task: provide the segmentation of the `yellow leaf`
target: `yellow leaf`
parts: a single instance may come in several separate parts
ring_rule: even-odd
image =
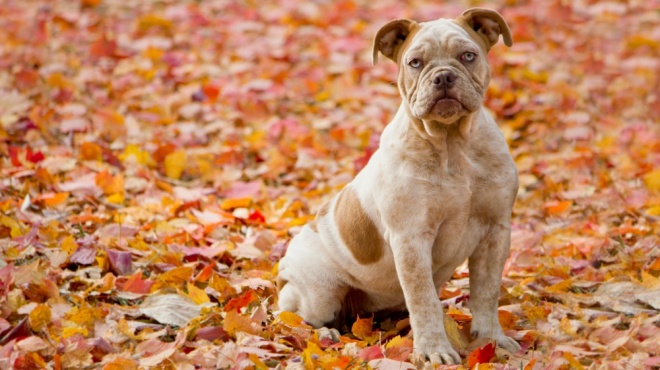
[[[148,47],[148,48],[144,50],[143,55],[147,58],[152,60],[153,61],[157,61],[161,59],[164,53],[164,51],[155,47],[151,46]]]
[[[10,236],[13,238],[24,235],[25,231],[26,231],[24,227],[16,220],[12,218],[10,218],[4,215],[0,215],[0,225],[2,225],[10,228]]]
[[[294,313],[286,311],[282,311],[279,315],[278,314],[277,321],[286,325],[290,327],[298,327],[303,326],[303,320],[301,317]]]
[[[140,164],[144,165],[148,165],[153,162],[149,153],[143,150],[138,146],[134,144],[128,144],[124,150],[124,152],[119,155],[119,159],[123,162],[125,162],[128,160],[132,160]]]
[[[571,369],[579,370],[583,370],[584,368],[582,364],[570,353],[569,352],[565,352],[564,351],[563,356],[569,363]]]
[[[47,324],[51,322],[51,310],[49,306],[45,304],[39,304],[30,312],[29,316],[29,320],[30,328],[34,331],[39,331],[43,329]]]
[[[116,193],[111,195],[106,198],[107,202],[115,204],[123,204],[125,200],[125,196],[124,196],[123,192],[121,193]]]
[[[307,341],[307,348],[303,351],[302,356],[303,361],[307,369],[312,369],[316,368],[315,363],[315,359],[314,361],[313,354],[319,357],[323,355],[323,351],[316,344],[311,341]]]
[[[660,169],[656,169],[648,173],[644,176],[644,182],[649,189],[649,190],[653,191],[660,192]]]
[[[395,347],[408,347],[408,346],[412,347],[412,341],[411,339],[406,337],[402,337],[398,334],[397,336],[393,338],[386,344],[385,348],[388,349]]]
[[[182,284],[189,281],[193,273],[193,268],[188,266],[181,266],[172,269],[162,274],[158,277],[157,281],[165,283],[169,283],[177,285],[184,285]]]
[[[66,339],[74,335],[79,334],[84,335],[82,336],[87,337],[89,331],[85,328],[77,327],[67,327],[62,330],[62,339]]]
[[[165,157],[164,164],[165,173],[167,177],[174,179],[179,179],[181,176],[186,166],[186,155],[185,151],[181,150],[177,150],[169,154]]]
[[[448,316],[443,313],[444,324],[446,333],[449,340],[453,347],[461,349],[466,349],[467,344],[462,338],[459,330],[458,325],[455,320]]]
[[[152,14],[147,14],[139,18],[138,27],[143,30],[153,27],[160,27],[168,29],[172,28],[173,24],[171,20]]]
[[[85,304],[80,307],[75,307],[68,312],[65,316],[66,319],[71,321],[81,326],[88,328],[93,328],[95,323],[100,321],[108,314],[103,308],[99,307],[92,307]]]
[[[647,46],[654,49],[658,49],[660,46],[660,42],[648,37],[638,34],[628,37],[626,41],[629,48],[635,48],[643,46]]]
[[[653,206],[648,209],[647,209],[646,213],[651,216],[653,216],[660,217],[660,206]]]
[[[197,304],[207,303],[211,302],[208,296],[203,289],[201,289],[197,287],[193,284],[188,283],[187,286],[187,292],[188,290],[187,296],[193,301]]]
[[[546,288],[545,291],[551,293],[564,293],[568,291],[572,286],[572,279],[566,279],[564,280]]]
[[[252,353],[250,353],[249,356],[250,361],[252,361],[255,366],[256,369],[259,370],[267,370],[268,368],[268,366],[263,363],[258,357],[256,354]]]
[[[68,254],[70,255],[77,250],[78,246],[73,236],[69,235],[62,240],[60,244],[60,248]]]
[[[572,326],[569,318],[564,316],[560,322],[560,329],[566,333],[571,335],[573,336],[577,336],[575,329]]]

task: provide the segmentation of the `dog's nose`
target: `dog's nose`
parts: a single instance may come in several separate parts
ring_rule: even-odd
[[[433,84],[437,87],[443,87],[447,88],[451,87],[456,80],[457,76],[454,72],[450,71],[443,71],[436,75],[433,81]]]

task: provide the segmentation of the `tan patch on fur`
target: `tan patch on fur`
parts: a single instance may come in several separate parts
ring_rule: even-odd
[[[311,222],[309,224],[310,227],[313,231],[318,233],[318,220],[329,212],[330,206],[330,202],[328,201],[320,208],[316,215],[315,219]]]
[[[277,293],[279,294],[279,293],[284,287],[288,282],[288,281],[278,276],[277,276],[275,281]]]
[[[335,207],[335,222],[342,240],[357,261],[362,264],[369,264],[377,262],[383,256],[383,240],[372,220],[371,220],[362,207],[355,191],[352,188],[348,187],[342,190],[337,200]]]
[[[329,212],[330,208],[330,201],[328,201],[320,208],[317,214],[317,218],[325,215]]]

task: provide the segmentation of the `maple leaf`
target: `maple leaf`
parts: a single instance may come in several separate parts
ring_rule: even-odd
[[[471,368],[478,364],[488,363],[495,355],[495,346],[491,343],[489,343],[484,346],[480,348],[475,349],[468,355],[467,360],[467,366]]]

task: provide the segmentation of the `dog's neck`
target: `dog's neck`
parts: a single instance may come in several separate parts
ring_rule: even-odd
[[[481,109],[448,124],[439,122],[421,120],[413,117],[404,101],[392,121],[388,125],[381,136],[381,147],[398,148],[407,152],[418,158],[424,158],[429,161],[435,162],[442,168],[450,172],[454,164],[458,164],[464,160],[463,150],[473,130],[477,129],[474,124],[482,113]]]

